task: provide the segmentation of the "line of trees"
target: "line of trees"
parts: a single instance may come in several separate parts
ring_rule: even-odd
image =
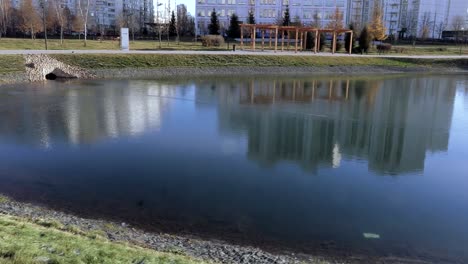
[[[108,25],[111,19],[103,14],[96,13],[92,16],[91,14],[95,4],[95,0],[77,0],[73,10],[63,4],[63,0],[39,0],[39,5],[35,5],[36,1],[30,0],[21,0],[18,6],[13,6],[13,0],[0,0],[0,38],[7,36],[12,37],[30,37],[32,40],[39,36],[43,37],[46,30],[49,35],[59,36],[62,42],[65,35],[71,35],[80,37],[83,36],[85,46],[88,34],[99,35],[118,34],[118,28],[123,27],[128,27],[134,39],[136,34],[144,35],[148,33],[145,23],[150,21],[144,21],[143,15],[141,10],[124,10],[116,15],[112,25]],[[195,36],[195,19],[189,15],[186,9],[182,8],[176,14],[172,11],[170,23],[170,35],[185,36]]]

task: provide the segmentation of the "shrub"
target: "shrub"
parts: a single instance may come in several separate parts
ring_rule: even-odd
[[[216,47],[220,46],[224,44],[224,38],[220,35],[206,35],[201,38],[203,47],[204,46],[207,47],[215,46]]]
[[[379,54],[384,53],[388,53],[392,49],[392,45],[388,43],[383,43],[378,45],[377,46],[377,50]]]
[[[342,43],[337,41],[336,44],[336,52],[340,51],[341,50],[343,46]],[[333,42],[330,47],[330,50],[332,50],[333,44]]]
[[[365,52],[366,54],[368,51],[370,46],[371,38],[367,26],[365,26],[360,35],[359,40],[359,46],[361,53]]]

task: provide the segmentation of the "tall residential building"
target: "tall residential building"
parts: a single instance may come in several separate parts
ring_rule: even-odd
[[[347,0],[330,0],[326,1],[318,0],[197,0],[196,5],[196,25],[198,34],[207,34],[210,21],[210,17],[213,10],[217,12],[222,33],[228,28],[230,15],[235,14],[239,15],[239,20],[245,23],[251,10],[254,14],[256,23],[263,24],[277,24],[281,21],[286,8],[289,7],[290,11],[291,22],[299,21],[306,25],[310,24],[317,20],[323,25],[327,24],[338,7],[343,14],[346,22],[346,7]]]
[[[439,38],[443,30],[447,30],[451,28],[452,19],[456,16],[462,16],[468,19],[468,1],[464,0],[348,0],[347,8],[348,18],[347,23],[354,23],[359,28],[368,23],[372,20],[372,12],[376,1],[380,1],[382,9],[383,17],[388,34],[396,36],[400,33],[405,36],[414,36],[419,37],[423,36],[433,38]]]
[[[94,0],[89,2],[90,5],[89,10],[89,21],[90,29],[98,29],[102,27],[106,28],[119,27],[118,23],[119,17],[123,17],[128,18],[132,17],[136,23],[138,23],[141,27],[145,27],[145,23],[154,22],[154,9],[153,0]],[[73,14],[79,14],[80,1],[84,11],[89,0],[60,0],[62,8],[68,7]],[[12,0],[12,3],[15,8],[19,8],[23,0]],[[33,0],[33,4],[38,7],[39,7],[41,1],[47,1],[45,0]]]

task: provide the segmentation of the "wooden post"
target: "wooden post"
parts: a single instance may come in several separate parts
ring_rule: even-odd
[[[270,50],[272,47],[272,35],[271,37],[272,33],[272,31],[270,28],[269,33],[269,46]]]
[[[315,54],[320,50],[318,46],[320,42],[320,34],[317,33],[319,33],[317,29],[316,34],[315,41],[315,45],[314,52]]]
[[[290,31],[289,30],[285,31],[287,32],[287,41],[288,39],[287,46],[287,51],[289,51],[290,43]]]
[[[295,33],[295,53],[297,53],[298,47],[298,36],[299,38],[298,33],[298,28],[296,28]]]
[[[275,54],[277,50],[278,38],[278,28],[276,28],[275,33]]]
[[[303,45],[302,50],[307,50],[307,41],[308,33],[306,30],[304,33],[304,41]]]
[[[244,33],[243,35],[243,25],[241,25],[241,44],[240,42],[241,46],[241,50],[243,50],[244,43],[243,39],[244,41],[243,37]]]
[[[353,31],[351,31],[350,34],[351,35],[350,38],[349,51],[349,55],[353,54],[352,53],[353,39]]]
[[[262,38],[262,51],[264,51],[264,36],[265,30],[261,30]]]
[[[253,26],[253,32],[252,47],[253,51],[255,51],[256,41],[256,28],[257,27]]]

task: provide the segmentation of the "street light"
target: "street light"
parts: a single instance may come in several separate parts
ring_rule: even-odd
[[[162,46],[161,37],[161,28],[159,14],[159,6],[161,6],[164,4],[157,2],[157,22],[158,26],[159,42],[159,46],[160,50]]]

